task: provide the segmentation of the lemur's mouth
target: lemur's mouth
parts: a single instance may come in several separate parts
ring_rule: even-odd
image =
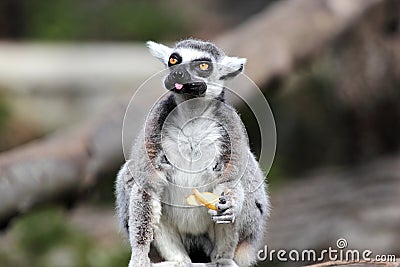
[[[183,84],[177,83],[175,83],[175,89],[177,90],[181,90],[183,88]]]
[[[197,82],[183,83],[178,83],[170,84],[166,83],[165,85],[167,89],[176,93],[181,94],[199,95],[203,95],[207,88],[206,82],[199,81]]]

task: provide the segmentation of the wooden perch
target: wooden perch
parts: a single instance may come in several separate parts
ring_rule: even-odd
[[[336,249],[336,241],[340,238],[345,238],[348,244],[346,249],[370,250],[375,254],[396,254],[400,252],[398,240],[400,239],[399,223],[400,219],[400,155],[390,158],[379,159],[353,169],[329,169],[316,172],[298,180],[287,183],[281,190],[275,188],[272,200],[273,207],[265,240],[268,247],[276,249],[282,248],[291,249],[325,249],[329,246]]]
[[[217,265],[213,263],[189,263],[191,264],[187,264],[183,267],[217,267]],[[173,263],[169,262],[162,262],[158,263],[154,263],[153,262],[152,267],[169,267],[176,266]]]
[[[126,103],[118,103],[104,115],[77,129],[63,133],[58,133],[7,152],[0,154],[0,221],[4,226],[12,216],[25,212],[37,204],[57,199],[69,200],[75,198],[76,194],[86,189],[93,183],[97,174],[115,167],[123,161],[121,150],[121,130]]]
[[[327,262],[311,265],[308,266],[311,267],[359,267],[400,267],[400,259],[397,259],[396,262],[367,262],[363,261],[359,262],[351,262],[333,261]]]
[[[127,102],[123,102],[115,105],[111,111],[107,111],[98,118],[67,133],[56,133],[49,137],[36,141],[0,155],[0,222],[7,223],[12,216],[25,212],[37,204],[75,194],[84,189],[94,182],[98,173],[110,169],[115,169],[122,162],[121,135],[122,120]],[[240,55],[248,58],[247,74],[258,84],[265,84],[277,77],[284,78],[303,60],[311,60],[343,31],[364,15],[366,10],[370,9],[382,1],[378,0],[330,0],[326,1],[314,0],[302,1],[280,1],[237,28],[217,39],[217,44],[221,45],[229,54]]]

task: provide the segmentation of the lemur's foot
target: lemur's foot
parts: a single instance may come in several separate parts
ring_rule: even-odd
[[[129,263],[128,267],[151,267],[152,265],[149,258],[143,258],[139,259],[132,257]]]
[[[238,267],[238,265],[231,259],[218,259],[215,263],[217,267]]]
[[[163,262],[158,263],[154,263],[153,262],[152,267],[185,267],[193,265],[190,263],[170,261],[165,261]]]
[[[208,211],[211,216],[213,221],[218,224],[227,224],[234,223],[236,217],[234,207],[235,209],[235,202],[232,196],[222,193],[221,197],[219,198],[219,202],[215,204],[217,208],[217,211],[211,209]]]

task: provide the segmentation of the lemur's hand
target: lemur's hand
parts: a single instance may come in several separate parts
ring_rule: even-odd
[[[224,191],[219,199],[219,202],[214,205],[217,207],[217,211],[211,209],[208,211],[211,216],[213,221],[218,224],[227,224],[234,223],[236,215],[236,202],[233,196],[231,195],[225,194]]]

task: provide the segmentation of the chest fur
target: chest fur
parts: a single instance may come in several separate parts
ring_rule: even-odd
[[[216,119],[206,114],[202,116],[187,116],[184,114],[176,113],[171,115],[165,123],[161,133],[162,134],[161,141],[162,149],[166,157],[172,168],[169,174],[171,180],[175,183],[184,186],[198,186],[203,184],[214,177],[212,171],[222,152],[223,134],[223,127]]]
[[[190,112],[182,112],[182,110],[177,110],[171,113],[165,121],[161,133],[161,144],[162,150],[168,162],[169,167],[163,170],[165,176],[170,183],[164,190],[163,197],[163,202],[167,204],[163,206],[163,216],[167,216],[181,232],[186,232],[194,234],[200,234],[207,230],[212,221],[205,208],[200,207],[196,208],[176,208],[188,206],[186,202],[186,197],[192,193],[192,189],[197,187],[199,191],[207,191],[212,192],[216,184],[214,182],[218,177],[219,173],[215,171],[215,167],[221,159],[221,154],[224,153],[223,147],[224,143],[224,128],[211,112],[204,112],[200,113]]]

